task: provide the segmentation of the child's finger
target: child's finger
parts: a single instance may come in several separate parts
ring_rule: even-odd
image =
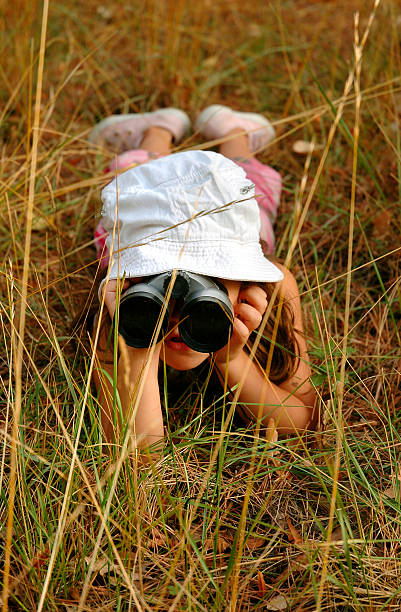
[[[262,315],[265,311],[267,306],[267,297],[265,291],[258,286],[254,285],[249,287],[248,287],[240,292],[238,298],[238,302],[244,302],[249,304],[258,310]]]
[[[116,307],[116,296],[115,292],[107,291],[104,294],[104,302],[108,310],[111,317],[113,318]]]
[[[241,320],[246,326],[248,330],[248,335],[252,331],[258,328],[262,320],[262,313],[254,307],[246,303],[240,303],[235,306],[234,310],[235,316]]]
[[[230,346],[231,350],[232,350],[238,347],[243,347],[248,340],[249,336],[249,330],[247,326],[239,319],[235,317],[233,324],[233,331],[232,336],[230,342]]]
[[[118,279],[110,279],[106,282],[105,282],[102,288],[102,291],[104,295],[109,294],[116,294],[117,292],[117,287],[118,287],[117,283],[120,282]],[[125,280],[120,289],[121,292],[125,290],[129,287],[129,280]]]

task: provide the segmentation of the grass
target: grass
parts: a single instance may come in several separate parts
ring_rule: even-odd
[[[233,1],[118,3],[71,2],[51,2],[41,37],[43,2],[18,2],[2,7],[1,51],[0,176],[1,309],[0,546],[4,610],[348,610],[385,611],[400,609],[400,444],[401,440],[400,267],[400,15],[397,1],[381,0],[371,21],[374,2]],[[189,378],[177,397],[165,394],[168,443],[161,459],[146,469],[138,467],[129,448],[106,453],[99,425],[99,406],[90,384],[90,345],[74,346],[69,324],[82,307],[94,274],[92,236],[108,154],[88,146],[85,137],[95,121],[113,112],[146,111],[162,105],[178,105],[193,114],[213,101],[266,113],[277,126],[277,141],[259,157],[281,171],[285,186],[276,231],[279,257],[289,262],[299,282],[323,426],[312,439],[277,439],[272,430],[257,438],[231,414],[229,397],[212,402],[205,386]],[[309,157],[296,154],[291,147],[298,138],[319,145]],[[183,149],[201,144],[196,134],[183,144]],[[354,33],[354,13],[359,11],[359,42]]]

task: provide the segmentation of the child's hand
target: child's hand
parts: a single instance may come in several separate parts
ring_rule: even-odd
[[[117,296],[118,290],[120,296],[130,285],[130,281],[126,279],[122,285],[122,279],[110,279],[102,286],[102,293],[104,300],[106,306],[110,316],[113,320],[116,307]],[[118,288],[118,283],[120,285]]]
[[[229,362],[233,360],[240,354],[252,331],[258,328],[261,323],[264,313],[267,307],[267,297],[265,292],[258,285],[252,285],[240,291],[237,302],[234,306],[234,313],[233,332],[229,343],[215,354],[217,365],[224,366],[227,361],[227,354]]]

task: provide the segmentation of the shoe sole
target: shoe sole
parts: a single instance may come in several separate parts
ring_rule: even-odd
[[[190,129],[190,120],[187,114],[183,111],[173,108],[166,108],[147,113],[134,113],[118,115],[112,115],[102,120],[93,128],[88,137],[88,141],[91,143],[96,144],[99,136],[104,129],[117,124],[134,118],[139,116],[146,117],[156,113],[166,115],[166,116],[174,114],[181,121],[184,126],[184,131],[186,135]]]
[[[252,121],[258,124],[262,127],[268,127],[272,129],[274,138],[275,131],[269,120],[261,115],[256,113],[252,113],[237,111],[235,111],[231,108],[227,106],[221,105],[211,105],[204,110],[198,117],[195,123],[195,127],[196,131],[201,133],[202,126],[206,124],[214,115],[221,111],[228,111],[232,114],[240,116],[247,120]]]

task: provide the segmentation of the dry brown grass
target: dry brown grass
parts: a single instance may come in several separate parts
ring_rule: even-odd
[[[381,0],[362,54],[361,73],[350,84],[346,99],[340,100],[354,64],[354,14],[358,10],[361,38],[374,4],[358,1],[210,1],[191,5],[183,0],[139,3],[49,2],[38,131],[34,131],[43,3],[18,0],[1,7],[0,199],[2,259],[0,275],[3,350],[0,363],[1,388],[0,539],[4,609],[25,610],[261,610],[400,610],[400,421],[401,385],[400,322],[400,57],[401,13],[397,1]],[[313,440],[258,441],[236,422],[231,426],[215,463],[211,462],[228,406],[208,405],[204,392],[192,384],[192,395],[168,407],[170,442],[163,459],[148,470],[138,469],[130,457],[124,459],[113,484],[118,451],[109,460],[102,452],[96,398],[85,394],[89,357],[72,346],[69,325],[83,303],[95,271],[92,235],[108,153],[87,145],[85,137],[95,121],[113,112],[144,111],[165,105],[178,105],[191,114],[216,101],[266,113],[276,123],[278,139],[260,158],[281,171],[285,187],[277,228],[278,254],[283,258],[292,250],[292,268],[300,283],[322,413],[322,429]],[[292,151],[294,141],[301,138],[321,145],[308,160]],[[27,213],[31,201],[33,230],[26,255]],[[298,238],[291,243],[306,203],[308,210]],[[350,224],[350,203],[354,205],[355,230]],[[201,143],[195,134],[182,148]],[[240,518],[245,503],[249,503],[244,522]]]

